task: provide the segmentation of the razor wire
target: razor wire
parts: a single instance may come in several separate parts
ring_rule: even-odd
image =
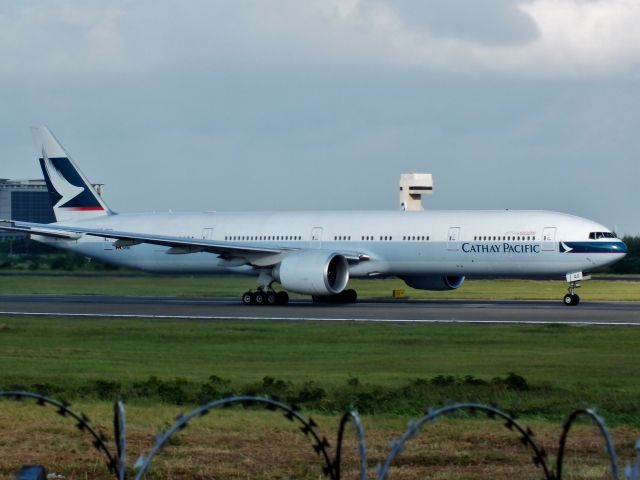
[[[314,441],[313,448],[317,455],[321,455],[324,461],[323,473],[331,479],[336,479],[331,459],[328,452],[329,444],[326,437],[320,437],[315,430],[316,424],[311,417],[307,419],[298,413],[297,409],[273,399],[255,396],[237,396],[225,398],[207,403],[198,407],[187,414],[182,414],[177,417],[175,423],[165,431],[158,434],[157,439],[149,454],[140,456],[134,467],[138,470],[134,480],[140,480],[147,472],[155,455],[162,449],[167,442],[175,433],[184,429],[193,419],[205,416],[212,410],[237,404],[245,406],[260,405],[272,411],[279,410],[283,412],[286,419],[293,422],[297,421],[301,425],[300,430],[305,436],[311,436]]]
[[[461,403],[446,406],[439,409],[430,409],[423,417],[416,421],[410,421],[404,434],[397,440],[391,442],[391,451],[383,463],[377,467],[377,479],[384,480],[388,478],[390,468],[393,462],[402,451],[406,443],[411,439],[417,436],[424,426],[435,421],[441,417],[461,411],[466,411],[470,413],[483,412],[490,418],[499,418],[505,421],[504,426],[511,431],[515,430],[521,435],[520,439],[523,445],[530,448],[534,451],[533,463],[543,470],[545,480],[555,478],[546,461],[547,455],[544,449],[538,446],[534,439],[534,435],[530,428],[523,428],[514,417],[494,407],[476,403]]]
[[[106,456],[107,460],[106,464],[110,472],[117,473],[116,462],[116,458],[107,445],[108,439],[105,434],[96,430],[92,427],[90,419],[84,413],[77,413],[70,409],[70,404],[64,401],[53,399],[38,393],[17,390],[15,391],[0,391],[0,398],[7,398],[19,401],[27,399],[32,399],[36,400],[36,404],[43,407],[48,406],[52,406],[56,408],[56,413],[64,418],[70,418],[76,421],[75,427],[80,431],[89,435],[93,439],[92,443],[95,448]]]
[[[360,463],[360,480],[367,480],[367,461],[365,435],[363,426],[359,415],[356,410],[351,410],[342,415],[338,431],[336,449],[333,465],[336,479],[342,478],[341,477],[342,447],[345,429],[348,424],[352,423],[355,429],[358,443],[358,451]]]
[[[117,462],[116,475],[119,480],[124,480],[126,476],[126,419],[124,405],[122,401],[119,401],[114,404],[114,435],[116,443],[116,454]]]
[[[136,480],[142,479],[148,472],[155,457],[163,448],[174,434],[181,432],[193,421],[203,417],[213,410],[239,405],[246,407],[259,406],[269,411],[281,413],[288,420],[299,425],[297,430],[312,440],[312,448],[322,461],[322,473],[331,480],[340,480],[342,476],[342,452],[346,429],[349,424],[353,425],[358,446],[359,478],[365,480],[369,477],[367,466],[367,449],[363,424],[357,411],[349,410],[342,415],[338,428],[336,444],[333,459],[330,451],[331,447],[327,438],[317,433],[318,424],[310,417],[303,416],[295,405],[288,405],[275,398],[247,395],[223,398],[205,403],[186,414],[181,414],[175,418],[171,426],[158,434],[149,453],[140,455],[134,466]],[[609,472],[613,480],[621,480],[617,455],[612,437],[605,425],[604,419],[592,409],[579,409],[572,412],[564,423],[558,447],[555,473],[549,465],[548,456],[544,448],[537,444],[533,430],[519,423],[514,415],[503,411],[495,407],[478,403],[454,403],[437,409],[428,409],[421,418],[409,422],[404,433],[390,444],[390,451],[385,460],[377,465],[375,479],[382,480],[389,478],[392,465],[402,453],[406,444],[420,434],[425,427],[434,423],[441,418],[460,412],[465,412],[471,415],[481,413],[493,420],[500,421],[504,427],[518,436],[522,445],[531,450],[533,463],[541,472],[545,480],[561,480],[567,440],[574,424],[581,417],[586,417],[594,423],[603,439],[609,463]],[[95,429],[86,415],[73,411],[67,402],[50,398],[39,393],[17,390],[13,391],[0,391],[0,398],[19,401],[27,399],[34,399],[37,406],[53,406],[59,416],[73,420],[77,429],[91,437],[93,446],[105,456],[107,469],[119,480],[127,479],[126,464],[127,435],[125,409],[121,401],[116,402],[113,409],[114,451],[108,446],[109,440],[105,434]],[[624,468],[624,477],[628,480],[640,480],[640,439],[635,444],[636,458]]]
[[[558,451],[557,462],[557,480],[561,480],[564,455],[567,439],[571,429],[578,418],[582,416],[586,416],[596,424],[599,432],[604,439],[606,451],[610,461],[610,473],[614,479],[619,479],[617,456],[612,437],[605,426],[605,422],[603,418],[596,413],[594,409],[578,409],[572,413],[564,423]],[[634,480],[638,478],[636,473]]]

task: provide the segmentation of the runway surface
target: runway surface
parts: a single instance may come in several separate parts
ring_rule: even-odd
[[[583,301],[578,307],[567,307],[560,302],[534,301],[364,301],[348,305],[318,305],[302,300],[293,300],[288,306],[243,306],[237,298],[133,297],[123,296],[62,295],[0,295],[0,315],[28,315],[159,319],[166,318],[208,320],[238,319],[305,321],[305,320],[433,323],[556,323],[631,326],[640,326],[640,302],[595,302]]]

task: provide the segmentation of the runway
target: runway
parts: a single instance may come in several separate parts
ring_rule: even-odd
[[[251,319],[256,320],[309,321],[407,322],[412,323],[464,323],[581,324],[619,326],[640,326],[640,302],[595,302],[583,301],[578,307],[567,307],[559,300],[554,302],[544,301],[364,301],[348,305],[317,305],[305,300],[293,300],[288,306],[243,306],[237,298],[202,298],[72,295],[0,295],[0,315],[26,315],[125,318],[219,320]]]

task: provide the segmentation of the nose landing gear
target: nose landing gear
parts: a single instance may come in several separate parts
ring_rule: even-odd
[[[568,292],[563,299],[563,303],[568,306],[575,306],[579,304],[580,300],[579,294],[575,293],[576,289],[580,287],[580,280],[588,280],[592,277],[589,274],[585,275],[581,272],[576,272],[574,273],[569,273],[566,275],[566,279],[569,284]]]

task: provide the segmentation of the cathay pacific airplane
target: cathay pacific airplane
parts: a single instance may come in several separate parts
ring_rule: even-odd
[[[558,275],[566,278],[569,292],[563,297],[565,305],[578,305],[576,289],[592,270],[606,266],[624,257],[628,247],[607,228],[593,221],[568,214],[545,211],[342,211],[235,213],[151,213],[117,214],[111,210],[46,126],[33,129],[39,160],[52,202],[56,223],[40,224],[7,220],[0,229],[29,233],[32,239],[66,250],[121,266],[162,273],[230,273],[254,275],[259,287],[242,295],[243,304],[287,304],[289,295],[284,291],[275,292],[271,286],[277,281],[288,291],[311,295],[315,302],[355,302],[357,292],[347,288],[350,278],[374,278],[399,277],[410,287],[427,290],[448,290],[460,288],[467,275],[485,275],[513,277]]]

